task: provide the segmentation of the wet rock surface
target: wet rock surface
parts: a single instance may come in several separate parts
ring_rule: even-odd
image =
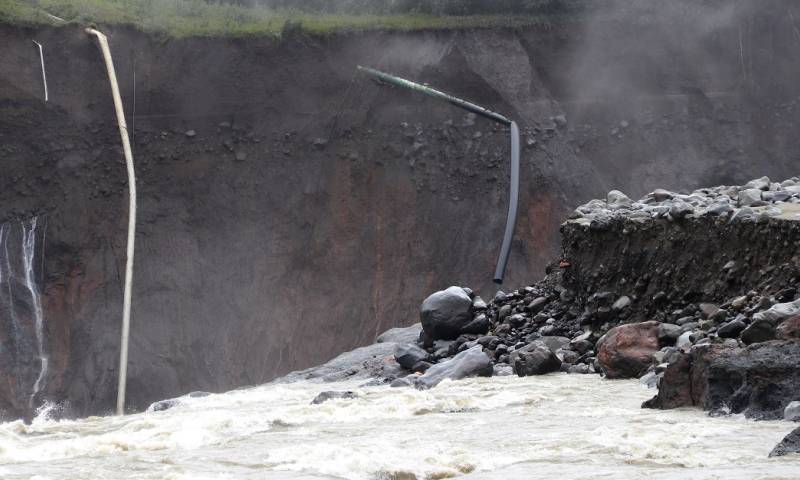
[[[415,382],[416,387],[422,389],[432,388],[445,379],[457,380],[469,377],[482,376],[492,376],[493,372],[493,365],[490,358],[484,353],[481,346],[477,345],[458,354],[452,358],[438,363],[432,366],[421,376]]]
[[[464,289],[454,286],[442,291],[436,292],[426,298],[422,304],[420,317],[423,330],[430,340],[451,340],[456,338],[462,333],[466,333],[473,321],[473,301]]]
[[[611,379],[624,378],[637,378],[646,372],[653,362],[654,355],[659,349],[659,323],[650,321],[642,323],[630,324],[615,327],[608,332],[601,340],[598,352],[598,360],[606,376]]]
[[[341,399],[353,399],[358,397],[357,393],[350,391],[324,391],[317,395],[311,402],[312,405],[318,405],[330,400]]]
[[[782,456],[790,454],[800,454],[800,428],[793,431],[789,434],[770,452],[769,457],[773,457]]]

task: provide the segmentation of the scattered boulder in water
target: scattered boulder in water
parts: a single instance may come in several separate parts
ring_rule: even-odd
[[[707,385],[708,395],[705,407],[709,410],[719,412],[743,413],[747,418],[775,420],[784,418],[784,410],[789,403],[798,399],[800,392],[800,342],[788,341],[771,341],[754,345],[741,349],[737,348],[725,349],[708,365],[704,374]]]
[[[193,391],[183,396],[159,401],[153,403],[148,407],[146,411],[153,412],[165,411],[173,408],[179,406],[184,403],[184,398],[199,398],[209,396],[210,392],[200,391]]]
[[[350,391],[324,391],[319,394],[312,400],[311,404],[315,405],[323,403],[329,400],[338,399],[353,399],[358,397],[357,393]]]
[[[659,349],[659,323],[654,321],[622,325],[611,329],[603,338],[598,350],[598,359],[603,370],[608,378],[612,379],[629,378],[636,378],[645,373],[652,362],[653,356]]]
[[[789,434],[770,452],[769,457],[774,457],[783,456],[789,454],[796,454],[800,453],[800,428],[797,428]]]
[[[174,398],[176,399],[171,399],[163,400],[155,402],[148,407],[147,411],[156,412],[165,411],[174,408],[182,403],[180,399]]]
[[[718,356],[723,347],[718,345],[705,345],[692,348],[688,353],[678,352],[670,353],[671,360],[658,383],[659,390],[655,397],[643,403],[643,408],[667,409],[705,405],[707,393],[707,383],[704,376],[711,361]]]
[[[743,414],[748,418],[771,420],[784,418],[786,407],[793,401],[797,401],[800,390],[800,342],[790,341],[770,341],[743,348],[734,348],[721,345],[705,345],[692,347],[690,354],[683,354],[668,366],[659,385],[659,391],[656,397],[644,403],[644,407],[665,409],[692,406],[698,406],[717,414]]]
[[[429,356],[427,351],[413,344],[396,344],[394,355],[397,362],[404,368],[410,370],[418,363],[427,360]]]
[[[390,385],[391,388],[408,387],[415,386],[418,376],[413,374],[405,377],[398,378],[392,381]]]
[[[472,309],[472,300],[465,290],[460,287],[452,286],[445,290],[436,292],[428,297],[423,301],[420,314],[422,327],[425,333],[433,340],[443,339],[450,340],[457,338],[463,331],[464,327],[473,322]]]
[[[545,343],[537,341],[512,352],[510,360],[514,373],[521,377],[535,375],[541,375],[559,371],[563,362],[559,359],[555,354]]]
[[[354,379],[376,378],[388,383],[392,380],[407,373],[395,360],[394,353],[396,344],[391,342],[373,344],[343,353],[324,364],[304,370],[291,373],[278,380],[287,382],[305,380],[340,381]]]
[[[450,359],[431,366],[423,375],[417,378],[416,384],[417,388],[424,389],[432,388],[445,379],[457,380],[469,377],[480,376],[488,377],[493,375],[493,365],[491,360],[483,351],[481,345],[475,345]]]

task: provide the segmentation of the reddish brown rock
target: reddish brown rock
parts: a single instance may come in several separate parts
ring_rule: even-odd
[[[658,329],[659,322],[654,321],[622,325],[609,330],[599,348],[598,359],[604,372],[608,378],[613,379],[638,377],[645,372],[652,362],[653,354],[659,350]]]
[[[785,320],[776,328],[776,335],[778,339],[787,340],[800,339],[800,315],[796,315]]]

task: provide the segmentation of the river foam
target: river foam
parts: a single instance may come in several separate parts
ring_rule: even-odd
[[[541,377],[472,379],[445,383],[429,391],[359,386],[355,383],[309,383],[277,384],[184,400],[171,410],[118,417],[94,417],[76,421],[55,421],[39,418],[29,426],[17,421],[0,425],[0,477],[11,479],[94,479],[117,478],[154,479],[340,479],[377,480],[436,479],[458,477],[474,479],[558,478],[661,479],[749,479],[779,480],[800,478],[800,462],[797,458],[767,459],[768,452],[793,426],[784,422],[752,422],[739,417],[711,418],[696,410],[653,411],[640,409],[641,402],[653,394],[634,381],[605,381],[598,377],[556,374]],[[353,390],[360,396],[356,399],[332,400],[319,405],[309,403],[322,390]]]

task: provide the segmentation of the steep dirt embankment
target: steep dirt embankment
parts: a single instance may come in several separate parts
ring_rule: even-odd
[[[787,221],[755,222],[732,222],[707,217],[690,221],[661,220],[644,222],[613,220],[607,224],[590,227],[567,221],[562,228],[564,257],[569,265],[564,271],[564,285],[584,301],[595,292],[614,292],[636,298],[631,310],[630,321],[667,320],[663,314],[693,302],[721,302],[731,297],[753,291],[763,294],[776,294],[798,278],[800,263],[800,223]]]
[[[356,64],[370,65],[436,85],[519,119],[524,133],[522,209],[507,279],[512,286],[534,280],[557,249],[557,225],[571,206],[618,186],[635,195],[653,188],[742,181],[764,173],[782,179],[795,164],[796,101],[800,75],[781,67],[799,54],[775,38],[793,38],[793,27],[776,15],[738,41],[741,31],[730,24],[698,36],[694,49],[705,54],[705,63],[662,40],[682,33],[649,30],[611,34],[592,25],[522,31],[468,31],[350,34],[322,38],[165,40],[122,29],[108,30],[133,136],[140,200],[129,377],[130,406],[140,409],[153,400],[196,390],[218,390],[262,382],[289,371],[320,363],[340,351],[371,342],[383,329],[415,321],[418,302],[428,292],[448,284],[470,284],[487,291],[505,216],[508,167],[506,132],[461,112],[406,93],[378,87],[355,74]],[[35,403],[68,400],[76,414],[105,411],[112,405],[116,378],[126,206],[124,168],[104,69],[97,48],[80,28],[24,29],[0,27],[0,218],[9,225],[38,215],[48,227],[37,231],[35,275],[44,303],[44,346],[50,364]],[[0,410],[11,416],[30,412],[29,402],[39,366],[31,338],[31,315],[10,316],[2,305],[3,372],[14,372],[0,388]],[[613,90],[585,90],[575,74],[593,65]],[[39,60],[32,38],[44,44],[50,102],[42,102]],[[750,61],[746,77],[739,76],[742,54]],[[621,40],[633,35],[651,42],[648,46]],[[24,335],[7,333],[22,321]],[[612,93],[625,90],[625,103]],[[770,56],[749,55],[765,49]]]

